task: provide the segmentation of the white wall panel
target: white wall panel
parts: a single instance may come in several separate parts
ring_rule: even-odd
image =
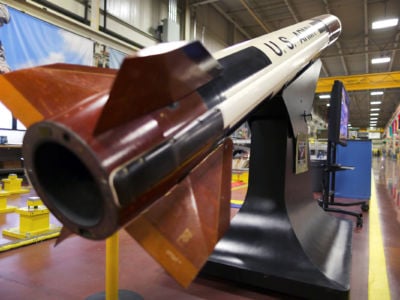
[[[196,7],[194,15],[196,20],[194,23],[196,27],[194,31],[196,33],[194,39],[201,40],[210,52],[214,52],[243,41],[247,39],[238,31],[232,27],[235,26],[210,5],[204,5]]]
[[[155,45],[158,41],[154,38],[149,35],[144,35],[143,32],[140,32],[136,30],[132,27],[127,26],[120,22],[115,18],[114,17],[110,17],[108,18],[107,19],[107,29],[108,29],[118,34],[123,37],[127,38],[133,41],[139,45],[143,47],[149,47],[147,46]],[[101,14],[100,21],[100,25],[104,27],[104,21]]]
[[[78,15],[82,17],[84,17],[85,13],[85,5],[78,1],[74,0],[48,0],[48,2],[63,8],[64,9]]]
[[[25,131],[13,130],[4,130],[0,129],[0,135],[3,136],[7,136],[7,143],[11,145],[21,145],[23,141],[23,138],[25,134]]]
[[[168,14],[168,1],[162,0],[107,0],[107,12],[127,23],[146,33],[153,34],[156,27],[161,24],[161,19],[167,18]],[[103,10],[104,9],[103,2],[101,6]]]

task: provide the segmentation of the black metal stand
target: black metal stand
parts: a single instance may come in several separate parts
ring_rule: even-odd
[[[299,98],[287,98],[283,101],[279,96],[265,102],[249,120],[252,135],[248,192],[244,204],[231,223],[229,230],[217,245],[202,272],[206,275],[309,299],[347,299],[349,295],[350,283],[352,224],[349,220],[342,220],[326,214],[313,200],[311,177],[310,172],[295,174],[296,141],[293,135],[293,118],[289,119],[290,108],[286,108],[284,102],[299,101]]]

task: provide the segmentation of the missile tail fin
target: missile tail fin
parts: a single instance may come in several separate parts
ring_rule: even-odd
[[[115,77],[116,70],[76,65],[62,64],[55,64],[24,69],[5,74],[0,77],[0,101],[13,112],[14,115],[27,127],[34,123],[56,115],[70,108],[82,100],[90,96],[104,91],[108,91]]]
[[[222,67],[211,55],[200,42],[193,42],[168,51],[164,50],[165,45],[153,46],[152,55],[145,53],[141,56],[139,55],[126,58],[122,64],[112,88],[109,99],[105,106],[96,126],[95,134],[99,134],[107,130],[171,104],[192,92],[212,79],[219,73]]]
[[[231,140],[227,140],[206,158],[183,180],[145,212],[126,227],[127,232],[157,261],[161,264],[168,273],[179,283],[183,286],[188,286],[198,273],[229,225],[230,215],[230,184],[231,176],[232,144]]]

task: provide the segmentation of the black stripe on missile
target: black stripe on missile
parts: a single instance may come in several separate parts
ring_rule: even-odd
[[[272,63],[268,56],[264,52],[253,46],[252,46],[217,60],[222,65],[223,69],[220,75],[212,81],[201,87],[197,90],[205,102],[208,108],[211,108],[225,100],[222,95],[222,93],[232,86],[254,74]]]
[[[186,164],[191,160],[206,147],[212,147],[219,139],[223,132],[223,120],[220,110],[210,110],[202,120],[198,120],[194,122],[172,139],[163,144],[140,159],[134,161],[117,171],[113,180],[114,186],[121,206],[134,203],[136,199],[156,186],[161,182],[167,178],[177,183],[182,175],[182,166]]]
[[[198,65],[207,65],[207,71],[211,77],[215,77],[219,75],[221,68],[217,63],[216,61],[206,49],[199,41],[195,41],[193,42],[188,44],[181,48],[188,58],[189,58]]]

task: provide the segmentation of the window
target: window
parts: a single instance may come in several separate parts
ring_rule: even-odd
[[[0,129],[12,129],[13,122],[13,118],[11,113],[0,101]]]
[[[26,128],[19,120],[15,119],[10,111],[0,102],[0,129],[13,130],[26,130]]]

